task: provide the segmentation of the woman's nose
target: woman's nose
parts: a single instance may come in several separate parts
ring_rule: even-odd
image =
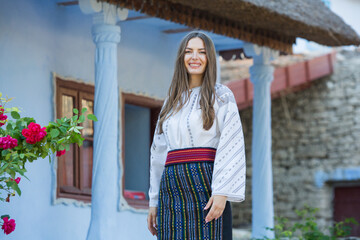
[[[193,60],[194,59],[197,59],[198,58],[198,54],[195,50],[192,55]]]

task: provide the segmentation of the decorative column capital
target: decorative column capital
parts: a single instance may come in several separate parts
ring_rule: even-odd
[[[267,47],[259,46],[259,45],[246,42],[243,47],[244,51],[247,56],[249,56],[253,57],[254,61],[254,65],[259,64],[261,65],[266,64],[270,64],[270,60],[271,61],[277,57],[279,56],[279,51]]]
[[[122,21],[125,20],[128,16],[128,9],[124,8],[117,7],[116,5],[110,4],[106,2],[101,2],[97,0],[79,0],[79,5],[82,12],[86,14],[94,14],[94,24],[104,24],[115,25],[118,19]]]
[[[98,44],[103,42],[114,43],[116,44],[120,42],[120,28],[119,26],[111,25],[94,25],[92,29],[92,34],[94,43]]]

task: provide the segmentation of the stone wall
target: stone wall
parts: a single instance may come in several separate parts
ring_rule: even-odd
[[[319,171],[330,172],[337,168],[348,167],[360,167],[360,50],[355,51],[338,51],[333,76],[315,80],[310,87],[299,92],[291,93],[272,101],[272,146],[274,201],[275,215],[289,218],[294,221],[297,217],[294,210],[302,208],[306,204],[320,209],[317,215],[322,226],[331,224],[333,211],[332,209],[333,187],[332,183],[326,183],[322,188],[315,186],[315,174]],[[251,149],[252,127],[252,111],[251,107],[240,112],[244,130],[247,160],[247,173],[246,200],[241,203],[232,204],[233,210],[233,223],[234,227],[246,228],[251,226]]]

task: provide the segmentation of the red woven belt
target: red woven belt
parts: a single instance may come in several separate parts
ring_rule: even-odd
[[[197,162],[214,162],[215,157],[216,153],[216,149],[214,148],[203,147],[200,147],[196,148],[190,148],[178,149],[172,150],[168,152],[167,157],[165,164],[165,166],[169,166],[169,165],[186,163]]]

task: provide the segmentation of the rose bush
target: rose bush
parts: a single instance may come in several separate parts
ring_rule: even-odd
[[[21,191],[19,185],[21,178],[15,176],[18,174],[28,179],[25,174],[26,170],[25,165],[32,162],[40,158],[44,158],[49,157],[49,162],[51,162],[51,156],[56,152],[56,156],[60,156],[70,149],[70,144],[76,143],[81,146],[84,139],[81,135],[81,130],[83,127],[79,125],[84,122],[87,109],[83,108],[80,115],[78,109],[74,108],[73,111],[74,115],[70,118],[64,117],[53,122],[52,121],[46,126],[42,127],[36,122],[34,118],[20,116],[20,111],[17,107],[5,108],[5,105],[13,99],[11,98],[3,98],[1,92],[0,95],[0,190],[0,201],[10,202],[10,196],[21,195]],[[16,224],[14,219],[10,219],[10,215],[4,215],[0,217],[3,219],[2,228],[6,235],[14,231]],[[98,121],[94,114],[87,114],[87,118],[92,121]],[[9,120],[6,114],[10,114],[14,120]],[[5,191],[5,197],[3,194]]]

